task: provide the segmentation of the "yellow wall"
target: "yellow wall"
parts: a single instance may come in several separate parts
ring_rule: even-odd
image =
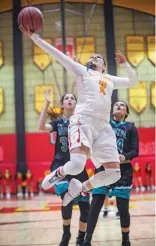
[[[4,43],[4,51],[5,65],[0,70],[0,87],[4,88],[5,100],[5,112],[0,117],[0,133],[8,133],[15,132],[14,89],[13,62],[12,31],[12,14],[10,12],[0,14],[0,38]],[[34,101],[34,94],[35,86],[41,84],[53,84],[55,88],[55,101],[56,105],[59,105],[60,94],[56,86],[51,64],[43,73],[34,63],[32,55],[33,49],[33,43],[29,38],[23,37],[24,71],[24,89],[26,128],[26,132],[37,132],[37,122],[39,115],[35,110]],[[126,52],[126,48],[125,39],[127,35],[143,35],[145,36],[154,34],[154,21],[152,16],[140,12],[118,7],[114,7],[115,38],[116,48],[120,50],[124,53]],[[141,81],[147,80],[148,90],[148,105],[144,112],[139,115],[130,107],[130,115],[129,120],[135,121],[137,126],[154,126],[154,110],[150,104],[150,89],[149,89],[151,81],[154,80],[154,66],[148,59],[146,54],[145,60],[136,68],[140,82]],[[96,52],[101,54],[106,57],[105,37],[103,13],[103,8],[99,5],[97,5],[91,23],[88,35],[95,37]],[[61,36],[61,31],[58,25],[60,18],[59,12],[47,13],[46,10],[58,8],[58,4],[48,4],[41,7],[44,14],[45,23],[44,24],[43,37],[53,38],[53,44],[56,38]],[[66,35],[71,36],[75,38],[79,36],[84,36],[85,24],[88,21],[86,17],[75,16],[66,12]],[[68,3],[65,8],[75,9],[79,12],[85,13],[85,16],[89,16],[92,5],[88,4],[72,4]],[[55,61],[53,61],[53,65],[61,90],[61,94],[64,94],[63,85],[63,70],[61,65]],[[128,101],[128,90],[123,89],[118,91],[119,99],[122,100]],[[73,81],[71,74],[68,74],[68,91],[71,93]],[[122,69],[118,68],[117,73],[118,76],[126,76]]]
[[[126,53],[126,46],[125,37],[128,35],[143,35],[145,38],[145,49],[147,49],[146,36],[149,35],[154,35],[154,17],[148,15],[143,13],[126,9],[115,7],[114,10],[115,35],[116,49],[120,50],[121,52]],[[155,80],[154,74],[155,66],[149,61],[147,55],[147,51],[144,60],[140,63],[136,69],[139,81],[147,81],[148,95],[148,104],[145,110],[140,114],[136,113],[130,106],[130,115],[128,119],[129,120],[135,121],[136,125],[144,127],[150,126],[154,126],[154,108],[150,104],[150,82]],[[128,89],[119,89],[118,94],[119,100],[123,100],[127,102],[128,100]],[[126,75],[122,69],[118,67],[117,72],[118,76],[124,76]]]
[[[14,81],[13,60],[13,55],[12,34],[12,13],[10,12],[5,12],[7,13],[0,14],[0,39],[3,43],[4,64],[0,69],[0,87],[4,89],[4,95],[5,109],[4,113],[0,116],[0,133],[11,133],[15,132],[15,123],[14,96]]]

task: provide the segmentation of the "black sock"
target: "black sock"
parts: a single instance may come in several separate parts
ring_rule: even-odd
[[[78,234],[78,238],[83,239],[84,239],[85,233],[85,232],[79,230]]]
[[[129,232],[122,232],[122,241],[125,242],[129,241]]]
[[[63,232],[66,234],[70,234],[70,225],[63,225]]]

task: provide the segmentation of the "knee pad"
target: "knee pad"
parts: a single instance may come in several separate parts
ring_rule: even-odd
[[[80,214],[80,221],[84,223],[87,223],[88,216],[90,205],[88,202],[79,202]]]
[[[61,210],[62,214],[62,218],[65,220],[67,220],[71,219],[72,215],[72,203],[71,203],[66,206],[62,206],[62,212]]]
[[[102,171],[96,174],[92,177],[89,180],[93,188],[95,188],[103,186],[107,186],[111,184],[116,183],[121,177],[120,169],[114,168],[106,168],[105,171]]]
[[[86,162],[87,157],[86,156],[85,154],[71,153],[70,156],[70,161],[65,164],[63,168],[63,171],[65,175],[76,175],[82,172],[84,169]]]

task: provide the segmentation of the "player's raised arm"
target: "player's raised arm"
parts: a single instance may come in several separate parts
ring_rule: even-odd
[[[51,102],[50,98],[51,90],[49,89],[47,89],[45,93],[45,103],[40,116],[38,122],[38,126],[39,130],[53,131],[52,125],[50,124],[46,124],[46,116],[49,105]]]
[[[86,72],[86,67],[72,60],[71,58],[64,54],[54,47],[39,37],[39,35],[35,33],[32,33],[28,27],[27,26],[27,31],[23,26],[19,26],[20,30],[27,36],[31,38],[35,43],[36,44],[47,53],[51,55],[65,67],[68,71],[72,73],[76,76],[85,72]]]
[[[129,88],[137,86],[138,81],[136,73],[134,69],[132,69],[132,68],[127,61],[126,57],[119,51],[117,51],[116,54],[116,58],[117,62],[120,66],[121,67],[125,70],[128,76],[128,78],[113,76],[111,76],[113,80],[114,84],[114,89],[123,88]]]

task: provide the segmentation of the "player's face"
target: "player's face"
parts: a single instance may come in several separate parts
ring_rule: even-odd
[[[91,56],[88,62],[90,62],[96,66],[96,69],[95,70],[103,72],[101,71],[105,70],[105,68],[103,58],[100,54],[95,54]]]
[[[76,104],[76,101],[74,95],[70,94],[66,94],[63,100],[63,104],[62,105],[64,109],[74,109]]]
[[[127,108],[125,103],[123,102],[116,102],[113,107],[113,115],[120,115],[124,117],[127,115]]]

